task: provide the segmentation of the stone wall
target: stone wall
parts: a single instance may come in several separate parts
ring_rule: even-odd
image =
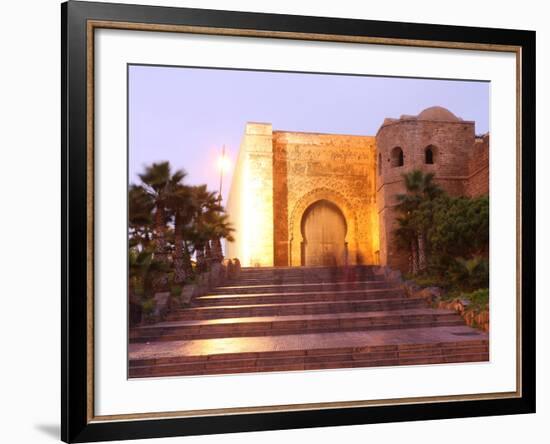
[[[489,133],[480,138],[476,138],[475,143],[471,152],[469,168],[469,177],[466,182],[465,193],[467,196],[474,197],[489,194]]]
[[[227,257],[239,257],[243,266],[300,266],[302,259],[302,220],[307,209],[317,201],[328,200],[338,207],[345,219],[348,262],[387,265],[404,271],[408,270],[408,258],[406,253],[398,248],[393,233],[396,227],[396,195],[405,192],[403,175],[417,169],[434,174],[436,182],[449,194],[455,196],[477,196],[489,193],[489,135],[475,138],[475,122],[462,120],[443,108],[431,107],[416,116],[403,116],[398,119],[386,119],[375,137],[297,132],[273,131],[270,123],[247,123],[232,182],[227,208],[230,219],[236,229],[235,242],[226,244]],[[398,165],[393,153],[397,146],[403,151],[403,166]],[[433,164],[426,157],[426,148],[431,149]]]
[[[408,267],[408,254],[398,247],[393,233],[397,226],[396,195],[406,193],[403,175],[417,169],[434,174],[436,182],[449,194],[455,196],[466,195],[470,173],[470,161],[475,141],[474,122],[461,120],[445,110],[446,114],[440,116],[436,112],[423,117],[424,112],[417,116],[403,116],[399,119],[386,119],[376,135],[377,159],[380,164],[377,170],[377,202],[380,227],[380,263],[406,271]],[[395,166],[393,152],[397,146],[403,151],[403,166]],[[433,164],[426,163],[426,148],[430,148],[433,154]]]
[[[378,132],[376,141],[382,161],[382,175],[384,179],[380,185],[383,185],[402,180],[402,174],[418,169],[435,174],[436,180],[450,195],[464,195],[464,180],[470,176],[470,158],[475,139],[474,130],[474,122],[449,122],[406,120],[382,126]],[[391,150],[395,147],[401,147],[404,155],[404,166],[391,168]],[[434,164],[425,164],[425,149],[430,146],[434,149]]]
[[[226,255],[231,258],[239,258],[243,266],[270,266],[274,265],[273,256],[273,241],[274,237],[273,228],[273,155],[272,128],[271,124],[257,123],[247,123],[241,144],[228,199],[227,208],[229,219],[235,229],[235,242],[226,242]]]
[[[347,223],[348,262],[353,264],[358,263],[377,263],[377,256],[379,248],[379,233],[375,198],[376,174],[375,137],[274,131],[273,136],[274,229],[275,265],[301,265],[301,244],[303,240],[301,229],[302,216],[309,206],[317,201],[325,199],[333,203],[342,211]]]

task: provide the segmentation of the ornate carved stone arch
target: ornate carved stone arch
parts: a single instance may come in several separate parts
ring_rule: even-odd
[[[348,260],[349,264],[355,264],[357,253],[357,223],[356,214],[352,206],[344,196],[337,192],[326,188],[318,188],[309,192],[300,198],[294,206],[290,214],[289,223],[289,259],[290,265],[295,266],[301,265],[301,244],[302,240],[301,225],[303,215],[307,208],[314,203],[321,200],[326,200],[331,202],[339,208],[344,216],[347,226],[346,241],[348,248]]]

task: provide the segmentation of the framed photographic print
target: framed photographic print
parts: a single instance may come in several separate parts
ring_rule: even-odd
[[[525,31],[68,1],[62,5],[62,351],[62,440],[78,442],[524,413],[535,412],[535,32]]]

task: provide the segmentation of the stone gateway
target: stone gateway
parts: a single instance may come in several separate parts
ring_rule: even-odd
[[[300,266],[374,264],[387,265],[405,270],[408,265],[407,255],[396,247],[392,234],[395,227],[395,195],[406,191],[402,175],[416,169],[433,173],[437,183],[452,196],[477,196],[489,193],[489,135],[475,136],[475,122],[462,120],[443,107],[431,107],[414,116],[404,115],[397,119],[386,119],[375,136],[365,136],[275,131],[270,123],[247,123],[241,144],[227,204],[227,211],[235,229],[235,241],[226,244],[226,256],[239,258],[244,267],[267,266]]]

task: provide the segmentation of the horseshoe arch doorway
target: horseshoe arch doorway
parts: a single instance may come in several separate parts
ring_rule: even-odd
[[[327,200],[319,200],[310,205],[304,212],[301,223],[301,230],[303,240],[301,246],[301,266],[341,266],[346,264],[347,260],[347,245],[346,241],[347,225],[345,218],[341,210],[333,203]]]

